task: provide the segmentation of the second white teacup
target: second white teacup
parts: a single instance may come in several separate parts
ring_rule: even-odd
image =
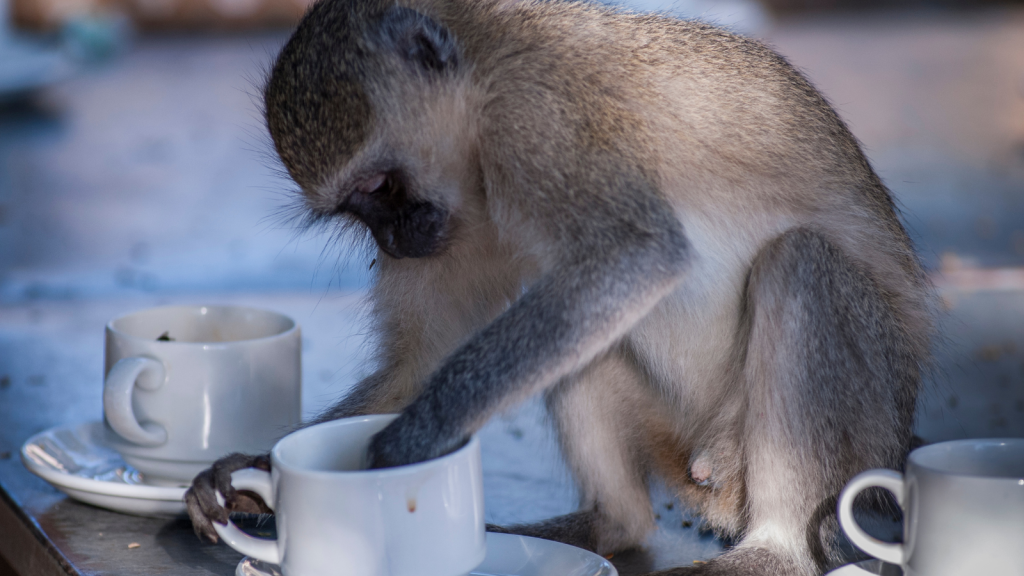
[[[961,576],[974,574],[988,576],[1019,576],[1024,574],[1024,439],[979,439],[945,442],[918,448],[909,455],[905,474],[883,469],[869,470],[853,478],[839,495],[839,522],[852,543],[869,554],[890,563],[900,565],[907,576]],[[895,495],[904,513],[904,543],[886,543],[871,537],[856,522],[853,516],[853,501],[858,493],[872,486],[888,489]]]
[[[213,524],[221,538],[236,550],[256,559],[280,565],[285,576],[462,576],[483,562],[486,552],[482,475],[479,440],[474,437],[464,446],[446,456],[403,467],[367,470],[363,462],[371,437],[393,420],[396,415],[373,415],[323,423],[292,433],[277,443],[271,453],[272,473],[248,468],[231,474],[233,487],[257,492],[276,512],[277,540],[258,539],[246,534],[233,525]]]
[[[299,327],[289,317],[270,311],[238,306],[167,306],[130,313],[112,320],[106,327],[104,409],[108,443],[151,484],[186,484],[215,460],[231,452],[265,452],[299,423],[301,406],[301,339]]]

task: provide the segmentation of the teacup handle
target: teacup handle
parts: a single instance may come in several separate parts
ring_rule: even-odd
[[[158,424],[149,422],[142,426],[138,421],[132,407],[132,394],[136,386],[145,390],[156,390],[163,384],[166,373],[163,363],[156,359],[139,356],[120,359],[108,373],[105,380],[103,396],[104,414],[110,426],[118,435],[135,444],[148,447],[159,446],[167,442],[167,430]]]
[[[902,509],[903,505],[904,479],[900,473],[886,469],[872,469],[859,474],[849,481],[839,496],[838,509],[839,522],[842,528],[853,544],[868,554],[889,563],[899,565],[903,563],[903,544],[881,541],[867,534],[857,523],[853,515],[853,505],[856,495],[870,487],[880,487],[888,490],[894,494]]]
[[[281,564],[281,556],[276,539],[264,539],[252,537],[238,528],[229,520],[226,525],[222,525],[215,521],[212,524],[219,536],[231,547],[239,552],[256,559],[274,564]],[[274,505],[274,492],[270,473],[259,469],[248,468],[236,471],[231,474],[232,486],[240,490],[250,490],[258,494],[268,506]],[[223,496],[218,491],[217,496],[218,504],[224,505]]]

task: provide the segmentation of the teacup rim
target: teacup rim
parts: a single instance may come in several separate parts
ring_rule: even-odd
[[[252,306],[232,304],[225,304],[209,303],[207,304],[172,304],[143,308],[119,314],[107,322],[106,329],[121,338],[137,342],[156,343],[160,345],[185,346],[220,346],[245,345],[256,342],[286,337],[299,329],[299,324],[292,318],[286,314],[273,310]],[[280,332],[266,336],[236,340],[220,341],[196,341],[154,340],[133,335],[117,328],[113,325],[118,321],[133,315],[151,311],[172,309],[176,308],[190,310],[209,308],[252,310],[275,315],[285,319],[291,324],[289,328]]]
[[[955,471],[926,464],[921,460],[929,453],[951,445],[958,446],[963,446],[985,444],[1004,444],[1009,443],[1024,446],[1024,438],[1004,437],[1000,438],[974,438],[943,441],[919,447],[912,451],[908,456],[908,464],[932,473],[948,476],[997,480],[1022,480],[1020,475],[997,475]]]
[[[327,478],[336,478],[340,476],[357,477],[375,476],[385,478],[415,473],[431,466],[436,466],[446,460],[458,457],[465,451],[478,447],[480,442],[477,434],[473,434],[467,442],[458,448],[444,455],[424,461],[406,465],[387,468],[335,471],[315,470],[296,466],[281,458],[280,453],[281,442],[293,434],[301,433],[316,427],[329,427],[345,425],[356,421],[393,420],[400,416],[396,412],[387,414],[374,414],[344,418],[318,423],[308,427],[297,430],[278,441],[271,450],[272,468],[284,468],[304,476]]]

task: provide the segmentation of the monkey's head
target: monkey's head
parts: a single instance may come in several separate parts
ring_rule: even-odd
[[[458,45],[448,29],[421,13],[380,0],[321,0],[308,12],[277,59],[264,92],[266,121],[277,151],[292,178],[302,188],[304,202],[315,218],[353,218],[366,225],[381,250],[393,257],[424,257],[439,253],[447,245],[457,218],[453,217],[465,187],[474,185],[472,131],[465,121],[465,78]]]

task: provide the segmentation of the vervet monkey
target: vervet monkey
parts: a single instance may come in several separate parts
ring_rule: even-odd
[[[922,366],[928,356],[933,323],[928,284],[884,186],[843,122],[805,78],[765,45],[704,24],[574,2],[522,0],[320,0],[306,15],[274,64],[264,94],[267,125],[283,164],[299,187],[312,219],[361,222],[378,246],[372,291],[372,328],[379,344],[375,371],[316,421],[373,413],[402,413],[371,442],[372,464],[381,468],[436,458],[459,446],[493,414],[535,393],[544,393],[561,448],[583,494],[578,512],[535,525],[493,528],[572,543],[605,554],[638,545],[655,526],[647,482],[659,476],[711,527],[737,544],[705,565],[675,569],[672,574],[812,575],[835,563],[835,497],[849,477],[867,468],[899,466],[907,450]],[[216,541],[211,523],[228,519],[213,490],[221,490],[230,509],[251,510],[254,503],[230,488],[230,472],[246,466],[269,467],[267,457],[233,455],[197,477],[186,498],[197,533]]]

